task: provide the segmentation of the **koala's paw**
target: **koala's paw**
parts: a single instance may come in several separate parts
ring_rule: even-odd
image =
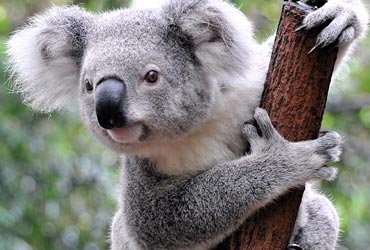
[[[367,25],[367,13],[364,6],[362,5],[360,1],[353,1],[333,0],[328,2],[324,1],[319,1],[306,0],[305,2],[309,4],[314,4],[318,2],[318,6],[322,6],[322,2],[326,2],[324,5],[315,11],[307,15],[303,21],[302,25],[298,30],[304,29],[308,30],[326,25],[318,36],[316,42],[315,46],[310,52],[314,51],[315,49],[325,47],[334,44],[339,45],[348,44],[364,33]]]
[[[308,175],[309,179],[318,179],[333,180],[336,176],[337,171],[336,168],[325,165],[330,162],[334,162],[339,161],[341,153],[341,146],[343,139],[339,134],[333,131],[323,133],[317,140],[294,143],[294,146],[302,150],[301,155],[302,160],[301,164],[306,165],[302,168],[309,171]]]
[[[343,140],[339,134],[333,131],[322,133],[318,139],[298,142],[289,142],[280,135],[274,127],[266,111],[260,108],[257,108],[254,115],[254,123],[245,123],[243,133],[249,143],[250,149],[248,153],[251,155],[259,155],[267,164],[270,160],[272,164],[280,163],[284,170],[290,169],[291,178],[299,180],[303,182],[314,179],[321,179],[332,180],[335,178],[337,170],[326,165],[328,163],[338,161],[341,153],[341,144]]]
[[[261,108],[256,108],[254,116],[254,122],[252,123],[246,122],[244,128],[243,133],[249,143],[250,150],[249,151],[253,154],[258,153],[262,153],[266,152],[271,149],[279,147],[280,145],[288,143],[276,130],[272,124],[267,112]]]

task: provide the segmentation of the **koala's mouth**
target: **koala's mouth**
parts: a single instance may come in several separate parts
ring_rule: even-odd
[[[111,137],[111,139],[117,142],[126,144],[138,142],[144,133],[144,128],[142,124],[138,123],[132,125],[119,128],[108,129],[107,131],[109,136]]]

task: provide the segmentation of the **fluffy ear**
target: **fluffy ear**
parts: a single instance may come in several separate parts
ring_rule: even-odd
[[[7,52],[9,59],[10,68],[14,81],[14,89],[22,94],[25,102],[37,110],[48,112],[63,108],[74,99],[77,99],[76,93],[78,93],[78,83],[81,61],[86,43],[86,37],[90,20],[91,22],[92,15],[78,7],[74,6],[72,7],[55,7],[46,12],[45,14],[33,17],[28,25],[17,31],[11,36],[7,44]]]
[[[176,33],[181,42],[194,47],[195,55],[206,70],[216,73],[220,71],[233,71],[238,70],[245,71],[245,64],[250,61],[249,55],[253,54],[256,45],[251,24],[242,13],[228,2],[221,0],[170,0],[163,8],[163,13],[169,28],[169,32]]]

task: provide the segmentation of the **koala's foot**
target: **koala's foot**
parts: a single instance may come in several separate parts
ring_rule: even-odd
[[[320,27],[325,25],[325,26],[317,38],[315,47],[309,52],[311,53],[317,48],[325,47],[333,44],[338,45],[342,45],[347,44],[353,41],[366,31],[367,15],[368,15],[364,7],[361,2],[353,0],[347,1],[340,0],[324,1],[302,0],[309,5],[323,6],[315,11],[307,15],[303,21],[302,25],[298,30],[304,29],[308,30]]]
[[[336,244],[339,232],[339,218],[335,208],[328,198],[312,189],[311,185],[307,184],[302,198],[302,202],[300,206],[299,211],[295,225],[293,234],[291,239],[291,243],[287,248],[291,250],[295,249],[310,250],[331,250],[335,249]]]

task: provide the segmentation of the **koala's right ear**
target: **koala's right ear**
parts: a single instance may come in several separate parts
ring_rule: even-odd
[[[238,72],[244,75],[245,69],[245,62],[252,61],[251,57],[258,46],[253,37],[253,32],[252,25],[242,13],[229,2],[224,0],[170,0],[162,7],[162,14],[168,28],[168,34],[187,46],[191,47],[200,63],[207,72],[212,74],[221,76],[225,72]]]
[[[92,14],[87,12],[80,8],[75,6],[69,7],[55,7],[51,9],[44,14],[33,17],[28,25],[17,31],[12,35],[7,44],[7,54],[8,54],[11,73],[14,81],[14,89],[22,94],[23,100],[34,109],[41,111],[48,112],[63,108],[74,99],[77,99],[78,87],[78,82],[82,57],[87,43],[86,38],[89,28],[89,24],[92,18]]]

